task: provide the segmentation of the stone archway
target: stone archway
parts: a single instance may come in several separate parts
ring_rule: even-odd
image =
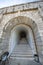
[[[39,51],[40,52],[39,48],[38,50],[37,47],[37,41],[36,37],[39,36],[36,34],[39,34],[40,37],[40,34],[39,33],[37,24],[35,23],[36,22],[31,19],[27,17],[23,16],[19,16],[14,18],[13,18],[9,21],[8,22],[5,26],[4,25],[2,37],[4,38],[4,42],[2,41],[4,46],[4,44],[7,45],[2,47],[4,47],[4,51],[8,50],[9,52],[9,40],[11,35],[11,31],[14,30],[12,29],[19,25],[25,25],[31,28],[34,39],[35,43],[35,46],[37,50],[37,55]]]
[[[30,27],[22,24],[21,24],[19,25],[18,25],[15,27],[14,28],[11,32],[11,34],[9,44],[9,52],[11,56],[15,57],[15,56],[18,57],[28,57],[29,59],[29,55],[31,57],[35,55],[36,54],[37,54],[35,43],[32,31]],[[22,39],[20,42],[20,31],[22,34],[23,39],[22,37]],[[26,40],[25,41],[25,36],[24,38],[23,35],[25,32],[26,36]],[[16,48],[15,49],[15,47],[16,47]],[[13,55],[11,55],[11,54],[12,54]]]

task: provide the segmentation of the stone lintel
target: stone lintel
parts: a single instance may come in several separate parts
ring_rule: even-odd
[[[37,9],[39,5],[37,4],[43,4],[43,2],[39,1],[40,2],[34,2],[22,4],[11,6],[3,8],[0,8],[0,14],[10,13],[20,11],[24,11],[28,10]]]

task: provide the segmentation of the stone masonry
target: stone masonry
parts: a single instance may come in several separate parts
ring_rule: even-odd
[[[42,1],[39,1],[40,2],[24,3],[24,4],[19,4],[19,5],[9,6],[10,7],[0,8],[0,57],[2,53],[4,53],[5,51],[9,51],[9,39],[10,39],[10,35],[11,35],[11,30],[16,27],[17,25],[21,25],[22,26],[23,25],[29,26],[32,30],[33,31],[34,39],[35,40],[35,46],[36,46],[37,52],[38,54],[40,62],[43,63],[43,2]],[[21,25],[21,24],[23,24]],[[24,26],[25,27],[25,26]]]

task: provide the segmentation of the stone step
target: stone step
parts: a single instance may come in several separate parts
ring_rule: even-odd
[[[27,52],[16,52],[11,54],[12,55],[17,55],[15,56],[20,55],[32,55],[32,53],[30,52],[25,53]]]
[[[19,59],[14,59],[10,58],[9,65],[42,65],[40,63],[36,62],[32,59],[33,60],[29,59],[23,59],[17,58]]]
[[[13,54],[15,55],[11,55],[11,57],[33,57],[32,53],[31,55],[23,55],[19,54],[17,55]]]

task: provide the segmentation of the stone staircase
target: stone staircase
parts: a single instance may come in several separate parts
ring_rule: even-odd
[[[32,51],[29,45],[30,44],[24,43],[26,44],[23,43],[19,43],[21,44],[17,44],[14,49],[11,55],[11,57],[14,57],[12,58],[17,57],[15,58],[19,57],[24,58],[29,58],[33,56],[32,53]]]
[[[42,65],[39,63],[34,61],[33,54],[32,56],[32,51],[29,45],[29,43],[28,45],[25,41],[25,44],[23,40],[22,42],[16,45],[15,48],[12,53],[9,60],[9,63],[5,65]]]
[[[33,57],[31,48],[30,48],[29,43],[28,45],[25,41],[25,45],[23,41],[22,40],[22,43],[17,44],[15,47],[15,48],[12,53],[9,60],[9,64],[5,64],[8,65],[42,65],[39,63],[35,62]],[[32,59],[31,60],[31,58],[32,58]]]

